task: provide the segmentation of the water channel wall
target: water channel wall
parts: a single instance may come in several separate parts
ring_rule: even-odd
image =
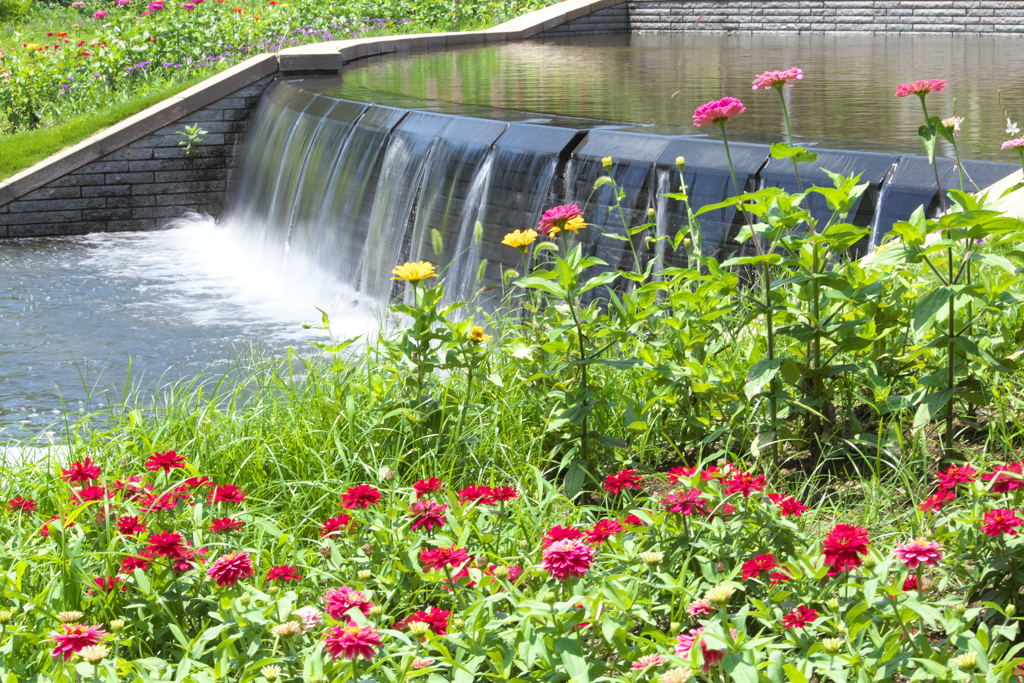
[[[166,220],[193,210],[218,216],[224,208],[240,145],[251,114],[266,85],[280,74],[341,72],[347,63],[379,54],[528,39],[533,37],[637,31],[850,31],[990,33],[1024,30],[1024,0],[949,0],[945,2],[906,0],[843,2],[836,0],[804,0],[753,2],[746,0],[566,0],[485,31],[360,39],[303,46],[254,57],[77,144],[0,183],[0,237],[42,236],[159,228]],[[180,132],[193,122],[208,131],[192,155],[185,155]]]

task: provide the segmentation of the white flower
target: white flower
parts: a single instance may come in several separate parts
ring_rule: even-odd
[[[1013,122],[1007,117],[1007,126],[1005,131],[1007,135],[1017,135],[1020,131],[1017,123]]]

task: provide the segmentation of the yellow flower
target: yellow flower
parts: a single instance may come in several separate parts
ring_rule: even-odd
[[[521,230],[516,230],[505,235],[501,244],[519,249],[525,254],[527,247],[537,239],[538,234],[534,229]]]
[[[602,165],[606,171],[610,171],[613,165],[613,160],[612,156],[602,157]]]
[[[24,45],[25,48],[31,51],[39,50],[41,49],[41,45],[37,43],[28,43]]]
[[[576,216],[566,222],[564,229],[568,231],[575,232],[582,228],[586,228],[586,224],[582,216]]]
[[[478,343],[489,341],[493,336],[484,334],[484,328],[481,326],[473,326],[469,337],[470,341]]]
[[[437,275],[434,271],[434,265],[426,261],[422,261],[417,263],[407,262],[396,267],[392,272],[394,276],[392,280],[401,280],[416,284],[427,278],[436,277]]]

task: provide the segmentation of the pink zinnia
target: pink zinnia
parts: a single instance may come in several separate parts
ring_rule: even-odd
[[[663,665],[668,661],[662,654],[651,654],[642,657],[631,664],[631,670],[641,671],[649,668]]]
[[[722,481],[726,486],[724,493],[728,495],[740,493],[745,497],[749,497],[751,493],[761,491],[764,489],[766,482],[765,476],[755,476],[749,473],[742,472],[738,472],[727,478]]]
[[[915,569],[922,564],[931,567],[936,566],[942,559],[942,543],[919,538],[908,543],[896,546],[894,552],[895,557],[901,561],[909,569]]]
[[[439,491],[444,489],[443,483],[436,477],[431,477],[431,478],[418,481],[412,485],[417,494],[417,499],[422,498],[435,491]]]
[[[98,479],[101,473],[101,469],[87,456],[83,461],[74,462],[68,469],[62,469],[62,478],[70,483],[85,482]]]
[[[700,497],[702,492],[698,489],[691,489],[688,491],[681,490],[665,495],[659,503],[673,513],[677,513],[687,516],[705,513],[708,501]]]
[[[128,556],[122,559],[119,570],[120,573],[125,574],[130,574],[137,569],[144,571],[149,568],[151,561],[149,557]]]
[[[362,593],[354,589],[344,586],[328,590],[324,597],[325,605],[325,611],[334,619],[341,620],[349,610],[356,608],[365,616],[369,615],[370,609],[375,605]]]
[[[225,533],[235,531],[243,528],[244,522],[227,517],[222,518],[212,519],[210,527],[210,531],[213,533]]]
[[[755,77],[752,90],[765,89],[770,87],[781,88],[784,86],[792,87],[793,83],[791,81],[803,79],[803,71],[799,68],[794,67],[784,71],[767,71]]]
[[[706,628],[702,627],[698,627],[690,630],[677,636],[677,641],[676,654],[684,657],[688,656],[695,645],[699,644],[703,662],[702,673],[708,673],[712,666],[719,664],[724,657],[725,652],[721,650],[713,650],[708,648],[704,641],[703,634]],[[735,636],[737,631],[730,629],[731,633]]]
[[[692,477],[697,471],[697,466],[681,466],[679,467],[671,468],[666,472],[669,482],[673,484],[678,484],[680,479]]]
[[[555,227],[559,231],[563,230],[565,226],[571,219],[582,216],[582,210],[574,204],[555,206],[544,213],[536,229],[547,237]]]
[[[173,449],[165,452],[157,452],[146,461],[145,466],[146,470],[151,471],[162,471],[167,474],[173,469],[185,467],[185,461],[184,457],[179,455]]]
[[[272,566],[268,571],[266,578],[267,581],[273,581],[278,580],[286,582],[297,581],[301,581],[302,576],[298,573],[296,565],[282,565],[280,566]]]
[[[940,489],[937,493],[927,498],[919,505],[919,509],[926,512],[931,511],[940,511],[944,505],[956,499],[956,494],[954,489]]]
[[[772,570],[778,567],[776,560],[772,554],[761,554],[744,562],[741,568],[742,572],[741,577],[743,581],[759,577],[763,572]]]
[[[350,523],[351,519],[348,514],[343,513],[327,520],[320,525],[321,531],[319,537],[327,537],[344,530]]]
[[[617,473],[606,477],[603,483],[603,488],[612,494],[617,495],[629,489],[641,490],[640,482],[643,480],[637,473],[637,469],[624,469]]]
[[[417,611],[405,619],[395,624],[396,629],[406,629],[411,622],[420,622],[426,624],[429,630],[438,635],[446,635],[451,612],[434,607],[430,607],[425,611]]]
[[[327,630],[324,642],[325,648],[335,661],[341,657],[348,660],[360,658],[371,659],[376,655],[376,649],[382,645],[382,641],[377,630],[370,627],[360,627],[350,620],[346,627],[337,626]]]
[[[711,615],[715,610],[710,600],[704,599],[700,599],[692,602],[688,605],[688,612],[691,617],[694,617],[702,615]]]
[[[783,628],[803,628],[809,625],[820,616],[814,609],[803,606],[797,606],[783,617],[782,622]]]
[[[301,620],[301,632],[305,633],[317,627],[323,620],[320,610],[312,606],[305,606],[291,612]]]
[[[237,584],[239,580],[254,576],[253,566],[248,553],[241,552],[239,553],[229,553],[218,558],[207,571],[208,575],[215,580],[218,586],[229,586]]]
[[[615,519],[605,519],[597,522],[592,529],[588,529],[583,531],[587,538],[588,542],[594,545],[601,545],[604,541],[613,536],[624,531],[623,527],[619,521]]]
[[[578,539],[565,539],[553,543],[543,551],[542,565],[555,579],[564,580],[570,577],[583,577],[594,562],[595,550]]]
[[[1018,532],[1015,527],[1020,526],[1024,521],[1017,516],[1017,510],[1003,508],[989,511],[983,517],[981,529],[987,536],[995,537],[1004,534],[1011,536],[1016,536]]]
[[[798,517],[802,516],[802,513],[809,509],[800,501],[793,496],[771,493],[767,496],[776,506],[781,516],[785,516],[792,515]]]
[[[381,496],[380,492],[377,488],[370,485],[363,484],[348,488],[346,492],[341,495],[341,503],[343,508],[348,509],[365,509],[372,505],[376,505],[379,501]]]
[[[1006,149],[1019,148],[1024,147],[1024,137],[1022,137],[1002,142],[1001,149]]]
[[[580,539],[584,538],[584,532],[574,527],[564,527],[557,524],[547,532],[541,540],[541,547],[544,548],[548,547],[553,543],[557,541],[569,539]]]
[[[221,502],[241,503],[246,499],[246,494],[239,489],[236,485],[222,485],[220,486],[215,486],[209,495],[208,500],[211,505]]]
[[[929,80],[921,80],[908,84],[897,85],[895,91],[895,97],[906,97],[912,95],[918,95],[922,97],[931,92],[942,92],[947,85],[945,80],[935,79]]]
[[[998,465],[994,467],[991,474],[982,475],[981,480],[988,482],[992,482],[989,490],[993,493],[1005,493],[1020,488],[1024,488],[1024,478],[1022,478],[1022,462],[1018,462],[1005,465]]]
[[[103,10],[100,10],[95,12],[93,16],[94,16],[95,19],[101,19],[105,18],[108,14],[108,12]]]
[[[141,522],[139,516],[123,516],[118,519],[116,524],[119,532],[124,535],[129,536],[137,535],[146,531],[146,527]]]
[[[62,631],[49,636],[56,644],[52,654],[53,658],[62,657],[66,663],[71,660],[72,656],[84,648],[96,645],[107,633],[87,624],[61,624],[58,628]]]
[[[950,465],[945,472],[937,472],[937,476],[940,489],[952,489],[959,485],[966,485],[976,480],[977,471],[969,465],[960,466]]]
[[[699,127],[714,124],[723,125],[733,117],[744,112],[746,108],[739,99],[734,97],[725,97],[719,100],[711,101],[698,107],[693,114],[693,125]]]
[[[419,500],[413,503],[409,508],[409,512],[413,519],[411,530],[414,531],[424,526],[429,533],[435,528],[442,528],[445,524],[445,512],[449,506],[439,504],[435,502],[432,500]]]
[[[30,512],[36,509],[37,505],[34,500],[21,497],[15,497],[9,501],[7,507],[9,511],[26,512]]]
[[[123,581],[120,577],[116,575],[102,577],[95,577],[93,580],[96,585],[102,590],[107,592],[111,592]]]
[[[449,547],[439,547],[431,549],[421,549],[419,560],[422,565],[424,571],[431,569],[441,570],[448,566],[455,568],[460,568],[471,560],[465,550],[451,546]]]

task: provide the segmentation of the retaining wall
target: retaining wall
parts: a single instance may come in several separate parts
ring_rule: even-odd
[[[250,115],[267,83],[280,74],[341,72],[347,63],[380,54],[419,50],[443,50],[450,47],[551,36],[623,32],[700,31],[869,31],[928,33],[993,33],[1024,32],[1024,0],[889,0],[849,2],[834,0],[641,0],[566,0],[485,31],[359,39],[302,46],[254,57],[73,146],[0,183],[0,237],[82,234],[87,232],[155,229],[167,220],[193,210],[218,215],[223,210],[239,145]],[[208,132],[193,155],[184,155],[178,133],[195,122]]]

